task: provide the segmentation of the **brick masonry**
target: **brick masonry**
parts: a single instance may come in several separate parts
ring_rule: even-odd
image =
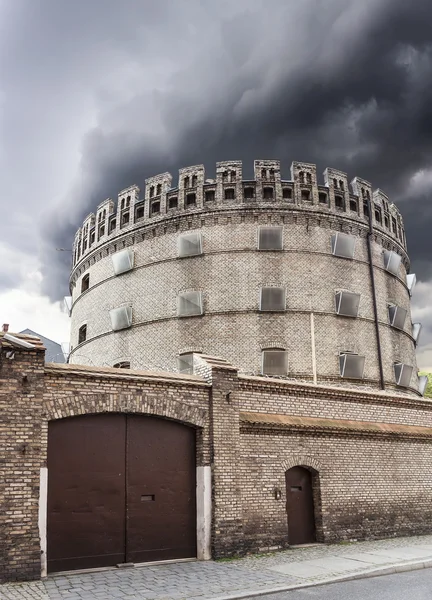
[[[432,478],[429,467],[432,460],[432,402],[418,397],[320,385],[241,375],[236,368],[224,360],[203,355],[194,357],[194,375],[187,376],[161,372],[146,372],[74,365],[44,364],[44,348],[25,349],[11,345],[0,335],[0,580],[38,579],[41,572],[41,550],[38,526],[40,468],[46,467],[48,423],[55,419],[106,412],[126,412],[172,419],[196,428],[198,434],[196,462],[198,466],[210,465],[212,473],[212,557],[217,558],[288,546],[285,486],[285,471],[293,466],[304,466],[313,472],[315,515],[318,540],[328,542],[432,533]],[[275,498],[275,488],[281,491],[280,499]],[[21,337],[34,343],[34,338]]]
[[[406,276],[409,266],[402,220],[399,211],[380,190],[372,191],[370,184],[356,177],[350,192],[346,174],[332,169],[325,170],[324,185],[318,185],[315,165],[293,162],[290,181],[281,179],[279,161],[256,161],[254,181],[243,181],[241,161],[218,163],[215,183],[206,183],[202,165],[180,170],[178,187],[170,189],[172,177],[166,173],[147,180],[144,200],[145,218],[136,218],[131,208],[129,223],[120,227],[121,204],[125,193],[120,193],[117,211],[110,205],[117,226],[83,250],[84,228],[78,231],[74,247],[75,255],[70,281],[73,302],[70,363],[111,366],[125,360],[134,368],[176,371],[178,354],[192,351],[225,357],[243,373],[260,374],[263,348],[280,347],[288,352],[288,378],[307,382],[313,380],[313,357],[315,353],[317,382],[340,386],[339,353],[348,349],[366,357],[364,379],[350,384],[379,390],[379,372],[367,247],[368,222],[363,210],[365,194],[372,195],[374,237],[372,243],[372,259],[376,282],[379,326],[386,386],[395,390],[394,361],[414,366],[409,393],[415,394],[418,387],[416,360]],[[282,313],[262,313],[258,311],[259,291],[262,286],[278,286],[286,288],[286,311]],[[202,291],[204,306],[204,316],[178,318],[176,312],[179,292]],[[283,226],[283,252],[261,252],[257,250],[258,226]],[[339,289],[362,294],[357,319],[336,316],[334,295]],[[178,239],[181,233],[202,232],[204,254],[187,258],[177,257]],[[338,232],[350,233],[356,240],[354,261],[335,257],[331,254],[331,235]],[[109,309],[129,304],[133,309],[132,328],[115,332],[111,330]],[[119,276],[114,276],[111,255],[126,247],[134,248],[134,269]],[[391,302],[408,310],[403,332],[389,325],[388,306]],[[384,270],[383,253],[384,249],[396,251],[403,259],[398,275],[394,276]],[[87,340],[78,344],[78,329],[87,324]],[[196,205],[185,206],[186,193],[196,193]],[[147,209],[154,201],[161,202],[161,211],[154,215]],[[82,278],[89,275],[90,289],[81,293]],[[166,201],[178,196],[178,208],[170,210]],[[205,202],[205,197],[208,190],[215,190],[215,201]],[[273,199],[264,201],[263,190],[272,188]],[[234,190],[234,200],[225,200],[225,189]],[[245,188],[253,189],[253,199],[246,198]],[[314,317],[314,345],[311,330],[311,313]],[[342,209],[335,204],[337,195],[343,200]],[[160,196],[154,197],[158,184],[162,186]],[[283,189],[290,191],[291,197],[285,199]],[[91,214],[85,221],[84,229],[91,220]],[[195,187],[188,188],[196,176]],[[138,202],[132,193],[131,203]]]

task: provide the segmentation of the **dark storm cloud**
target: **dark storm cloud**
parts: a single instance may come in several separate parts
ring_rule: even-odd
[[[13,141],[9,162],[33,164],[25,181],[17,185],[29,196],[27,205],[37,202],[42,212],[42,258],[45,289],[54,299],[66,292],[69,256],[54,251],[55,246],[71,247],[73,236],[84,216],[106,197],[135,182],[142,187],[146,177],[169,169],[175,178],[179,167],[203,162],[212,176],[216,160],[242,158],[246,176],[250,176],[254,158],[280,158],[287,177],[292,159],[316,162],[320,171],[330,165],[370,180],[397,201],[404,215],[413,266],[421,279],[431,278],[429,228],[425,215],[429,209],[428,188],[420,192],[409,181],[419,169],[432,170],[432,48],[431,7],[429,0],[369,0],[361,3],[347,0],[306,0],[299,2],[283,0],[220,2],[188,0],[187,4],[172,0],[158,3],[129,0],[127,9],[111,0],[78,3],[55,0],[35,3],[17,2],[11,18],[21,34],[17,37],[12,26],[2,39],[7,52],[3,93],[9,112],[4,131]],[[47,197],[42,193],[52,170],[58,185]]]

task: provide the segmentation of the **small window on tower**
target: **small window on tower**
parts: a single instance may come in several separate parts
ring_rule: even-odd
[[[304,201],[310,201],[311,199],[311,194],[309,190],[301,190],[301,200]]]
[[[320,192],[319,195],[319,203],[323,204],[327,204],[328,198],[326,193],[322,192]]]
[[[213,202],[215,199],[215,191],[213,190],[207,190],[205,193],[205,202]]]
[[[288,372],[288,356],[287,352],[283,349],[276,349],[267,349],[262,351],[262,374],[267,375],[286,376]]]
[[[340,210],[344,210],[344,201],[343,197],[339,195],[335,195],[335,205],[336,209]]]
[[[354,199],[350,199],[350,211],[358,213],[358,205],[356,200]]]
[[[260,291],[260,302],[259,307],[260,311],[284,311],[286,307],[286,292],[285,288],[277,287],[263,287]]]
[[[283,226],[262,226],[258,228],[258,250],[283,250]]]
[[[292,199],[292,189],[288,187],[284,187],[283,190],[283,199]]]
[[[78,331],[78,344],[82,343],[82,342],[86,341],[87,333],[87,325],[85,324],[80,327]]]
[[[349,352],[342,352],[339,357],[340,375],[341,377],[345,378],[362,379],[363,377],[365,362],[365,357]]]
[[[270,200],[274,198],[274,191],[273,187],[264,187],[263,190],[263,196],[265,200]]]
[[[227,188],[229,189],[225,189],[225,199],[228,200],[234,200],[235,198],[235,190],[232,188]]]
[[[89,288],[90,275],[88,274],[87,274],[83,276],[81,286],[81,293],[88,290]]]
[[[178,371],[183,374],[193,374],[193,353],[185,353],[179,355],[177,360],[178,366]]]
[[[191,193],[186,195],[186,206],[188,207],[197,205],[196,204],[196,195],[195,193]]]
[[[254,198],[254,188],[252,187],[245,187],[244,190],[244,198],[249,200]]]
[[[172,197],[170,197],[168,201],[168,208],[171,209],[177,209],[178,207],[178,197],[176,196]]]
[[[122,361],[122,362],[117,363],[112,366],[115,368],[126,369],[130,369],[130,362],[126,361]]]
[[[202,293],[200,292],[195,291],[191,292],[180,293],[178,297],[177,314],[180,317],[184,317],[201,315],[203,314],[203,310]]]
[[[407,310],[399,306],[395,305],[391,305],[388,307],[389,319],[390,323],[392,327],[403,330],[407,314]]]
[[[156,215],[160,213],[160,201],[153,201],[150,208],[150,214],[152,215]]]
[[[178,239],[178,257],[185,257],[194,256],[202,254],[202,232],[192,232],[194,233],[181,234]]]
[[[384,250],[384,266],[386,270],[394,275],[399,275],[399,268],[401,263],[402,257],[393,251]]]
[[[335,293],[335,302],[336,312],[338,315],[352,317],[357,317],[359,308],[360,298],[360,294],[345,291],[341,291]]]
[[[332,235],[331,241],[332,247],[332,254],[339,257],[351,259],[354,257],[354,254],[356,238],[351,235],[339,232]]]
[[[394,371],[395,375],[396,385],[403,387],[409,387],[413,370],[413,366],[405,364],[399,362],[394,364]]]

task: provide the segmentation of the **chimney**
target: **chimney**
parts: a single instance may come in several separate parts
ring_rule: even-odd
[[[6,333],[8,332],[9,328],[9,324],[3,324],[2,329],[3,332]]]

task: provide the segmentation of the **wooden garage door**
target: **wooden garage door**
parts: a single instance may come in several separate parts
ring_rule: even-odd
[[[48,495],[47,548],[49,572],[115,565],[120,563],[196,557],[195,450],[195,430],[180,424],[157,418],[133,415],[104,414],[78,417],[50,422],[48,437]]]

